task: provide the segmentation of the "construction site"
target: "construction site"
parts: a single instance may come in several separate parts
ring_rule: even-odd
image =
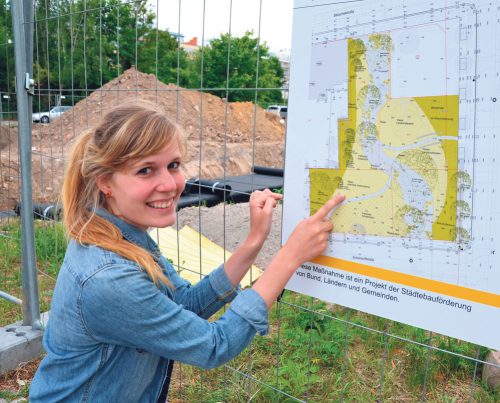
[[[186,178],[212,179],[228,175],[241,175],[250,173],[253,165],[279,168],[283,167],[285,135],[285,122],[276,115],[251,102],[228,102],[209,93],[185,89],[158,81],[154,75],[142,73],[132,68],[78,102],[67,112],[47,124],[33,123],[32,138],[33,201],[37,203],[54,202],[58,200],[64,168],[65,155],[74,137],[98,123],[103,114],[119,104],[135,100],[144,100],[160,105],[183,132],[186,140],[186,154],[183,162]],[[0,211],[12,210],[20,199],[17,125],[5,121],[1,129],[1,186]]]

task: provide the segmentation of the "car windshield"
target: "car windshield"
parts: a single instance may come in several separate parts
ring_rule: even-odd
[[[52,108],[50,112],[53,113],[62,113],[70,109],[72,107],[68,106],[59,106]]]

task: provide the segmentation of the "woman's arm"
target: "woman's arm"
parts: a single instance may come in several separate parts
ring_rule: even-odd
[[[245,348],[257,332],[262,335],[268,332],[267,311],[297,267],[302,263],[315,257],[325,249],[332,226],[326,215],[343,200],[343,196],[337,196],[326,204],[313,216],[299,223],[285,245],[272,261],[265,272],[251,289],[246,290],[239,294],[221,318],[214,322],[208,322],[164,295],[151,281],[148,276],[133,263],[125,260],[107,264],[84,281],[79,299],[80,316],[88,334],[99,342],[144,349],[154,354],[206,368],[212,368],[222,364],[233,358]]]
[[[253,192],[250,197],[250,230],[246,239],[243,243],[232,255],[227,261],[224,266],[225,272],[234,288],[237,286],[246,274],[256,258],[261,249],[264,242],[269,234],[272,222],[272,216],[273,208],[277,205],[277,201],[282,199],[282,195],[267,190]]]
[[[257,333],[264,335],[268,330],[268,319],[267,308],[261,297],[254,291],[249,289],[239,293],[226,312],[217,321],[209,322],[166,296],[153,284],[147,275],[134,264],[118,258],[114,263],[107,264],[84,282],[80,294],[78,306],[80,318],[87,334],[99,343],[113,344],[142,349],[163,357],[206,368],[218,366],[232,359],[243,350]]]
[[[312,216],[300,222],[294,230],[286,243],[283,247],[273,259],[264,272],[254,285],[253,288],[263,299],[269,309],[283,289],[294,272],[302,263],[312,260],[323,252],[326,248],[328,244],[328,238],[333,226],[328,216],[335,206],[341,203],[346,198],[342,195],[338,195],[331,199]]]

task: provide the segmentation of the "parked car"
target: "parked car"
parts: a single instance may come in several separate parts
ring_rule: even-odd
[[[70,109],[71,109],[71,106],[57,106],[52,108],[49,112],[45,112],[33,113],[32,116],[32,121],[35,122],[48,123],[54,118],[58,117]]]
[[[287,106],[285,105],[269,105],[266,110],[267,111],[271,113],[273,113],[279,116],[280,118],[285,119],[287,118]]]

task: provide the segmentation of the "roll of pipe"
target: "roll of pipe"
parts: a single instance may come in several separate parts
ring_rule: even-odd
[[[186,207],[197,206],[199,205],[209,207],[216,205],[222,202],[221,198],[214,194],[203,194],[191,193],[193,194],[182,195],[177,204],[177,210],[179,210]]]
[[[227,197],[232,188],[228,185],[224,184],[222,181],[218,180],[197,179],[189,184],[191,185],[190,192],[191,194],[200,192],[203,193],[214,194],[223,199],[225,193]]]
[[[196,177],[193,178],[191,178],[185,181],[185,187],[181,195],[187,195],[194,192],[192,192],[193,185],[200,179]],[[198,191],[198,187],[196,187],[196,192]]]
[[[266,175],[271,176],[276,176],[283,177],[284,175],[284,170],[280,168],[276,168],[261,166],[254,165],[252,170],[254,174]]]
[[[33,214],[35,219],[48,220],[60,220],[62,212],[62,206],[56,203],[33,203]],[[20,202],[17,202],[14,208],[14,210],[19,217],[20,215],[22,206]]]

